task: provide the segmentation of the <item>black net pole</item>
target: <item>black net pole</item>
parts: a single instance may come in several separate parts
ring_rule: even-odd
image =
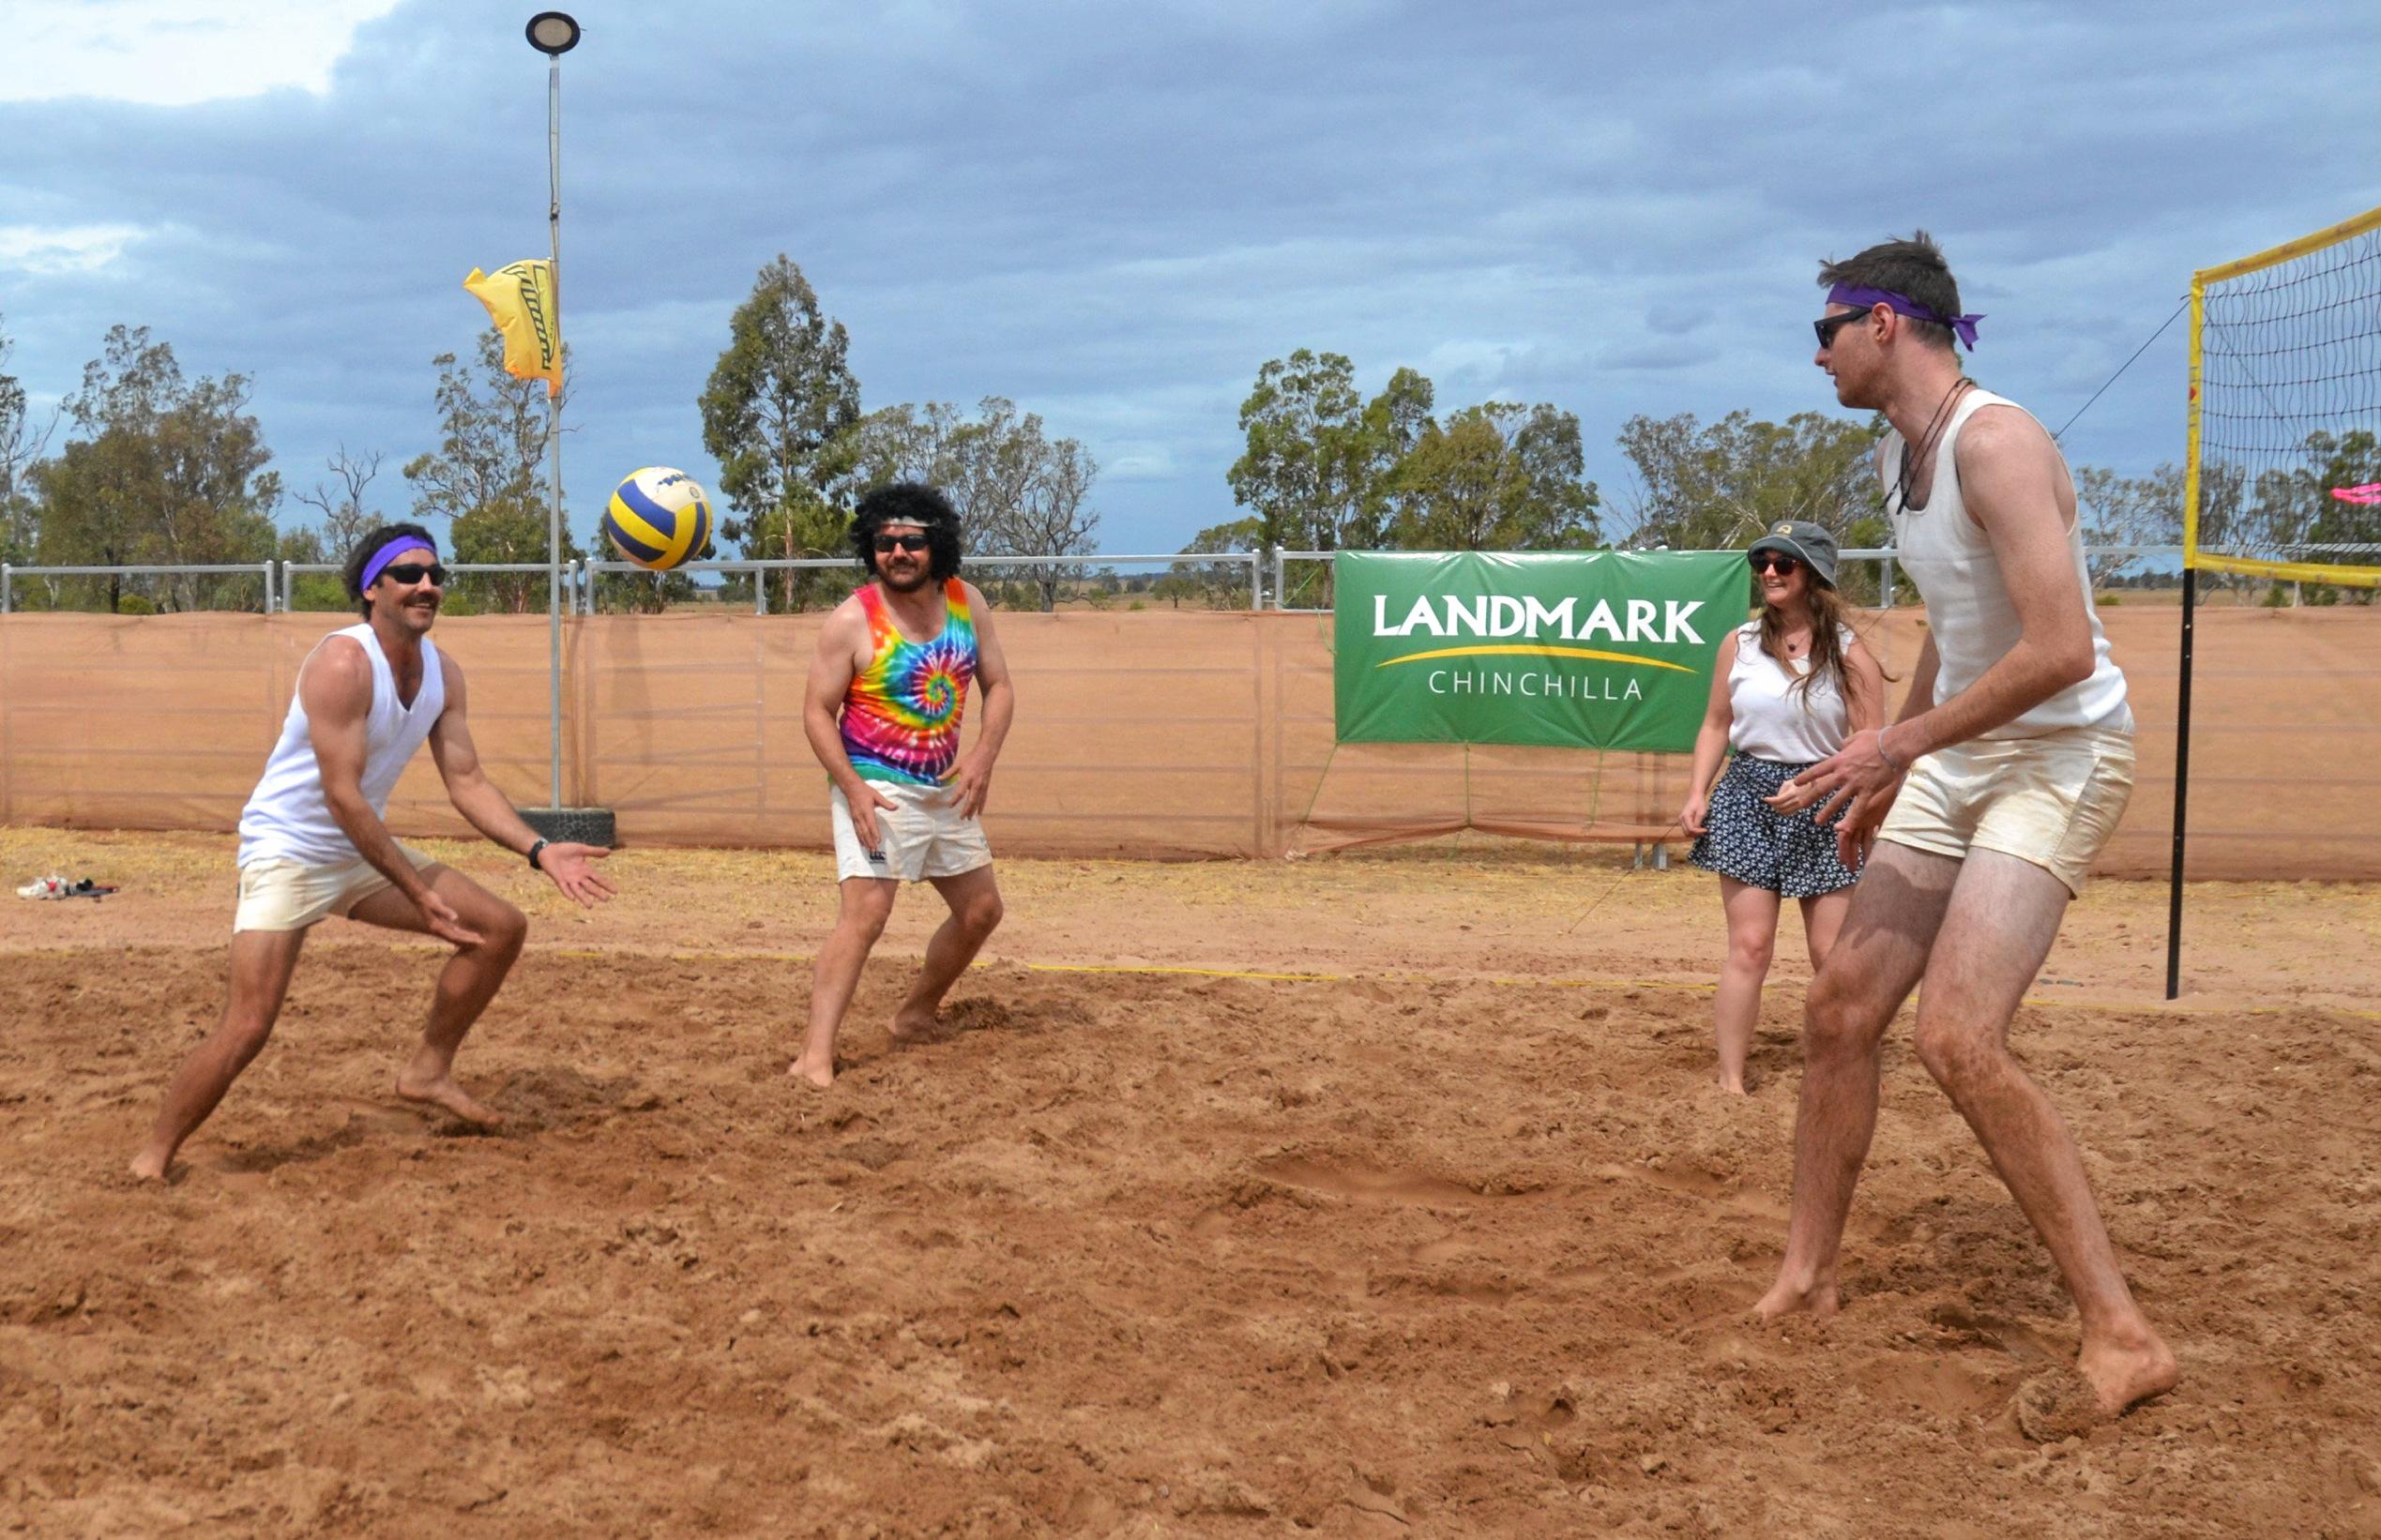
[[[2165,997],[2170,1002],[2178,997],[2180,945],[2183,907],[2196,582],[2196,569],[2186,565],[2183,572],[2177,712],[2174,789],[2174,810]]]

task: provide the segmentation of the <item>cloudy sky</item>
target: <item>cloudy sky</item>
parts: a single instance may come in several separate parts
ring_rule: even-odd
[[[1348,354],[1369,389],[1406,364],[1434,378],[1442,408],[1494,398],[1576,411],[1606,504],[1626,504],[1630,474],[1612,439],[1629,415],[1833,408],[1810,358],[1815,261],[1920,225],[1937,234],[1985,326],[1970,371],[2058,427],[2175,310],[2191,272],[2381,204],[2372,33],[2341,6],[2222,3],[1578,6],[1366,0],[826,5],[801,0],[582,1],[584,42],[564,61],[565,328],[580,368],[568,473],[580,530],[618,475],[658,461],[710,477],[694,401],[760,265],[785,251],[849,329],[865,406],[1004,394],[1095,451],[1106,551],[1174,550],[1200,527],[1237,516],[1223,474],[1239,448],[1236,412],[1260,364],[1301,345]],[[309,487],[336,445],[387,454],[373,500],[393,514],[411,502],[395,466],[434,443],[432,355],[468,348],[484,312],[459,286],[466,270],[546,254],[545,62],[522,38],[529,13],[472,0],[8,0],[0,30],[0,331],[37,401],[69,392],[112,323],[148,325],[193,375],[243,371],[286,480]],[[2181,454],[2183,346],[2179,323],[2072,430],[2071,458],[2136,472]]]

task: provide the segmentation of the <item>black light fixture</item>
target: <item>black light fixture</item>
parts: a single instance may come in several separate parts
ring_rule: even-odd
[[[555,58],[575,47],[581,38],[581,27],[570,15],[559,11],[539,12],[528,22],[525,31],[527,39],[535,49]]]

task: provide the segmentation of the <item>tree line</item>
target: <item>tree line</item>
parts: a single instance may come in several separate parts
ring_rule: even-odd
[[[1185,555],[1266,550],[1542,551],[1598,548],[1698,550],[1737,548],[1781,520],[1806,520],[1827,527],[1847,550],[1891,544],[1873,460],[1886,422],[1802,412],[1774,423],[1739,409],[1709,422],[1693,413],[1628,418],[1615,440],[1630,468],[1630,485],[1615,506],[1584,474],[1579,419],[1554,406],[1493,400],[1435,416],[1433,382],[1410,368],[1397,369],[1378,395],[1363,397],[1347,356],[1302,349],[1264,364],[1239,413],[1246,448],[1227,476],[1244,518],[1201,530]],[[2181,543],[2182,469],[2169,462],[2140,477],[2088,464],[2073,468],[2085,544],[2144,546]],[[2236,473],[2229,505],[2220,472],[2207,497],[2215,534],[2252,539],[2323,538],[2314,532],[2344,521],[2306,489],[2329,471],[2271,473],[2244,502]],[[1246,581],[1236,567],[1185,562],[1176,577],[1219,591]],[[1862,563],[1839,574],[1847,597],[1873,600],[1882,574]],[[1291,597],[1312,606],[1327,603],[1328,574],[1318,566]],[[2111,579],[2130,559],[2092,557],[2095,581]],[[2311,460],[2343,456],[2320,433],[2307,443]]]
[[[1100,469],[1090,451],[1004,397],[986,397],[971,410],[933,400],[864,410],[844,326],[826,314],[799,267],[782,254],[766,267],[729,321],[729,338],[698,400],[705,448],[720,462],[718,537],[751,557],[844,558],[849,507],[870,489],[899,478],[927,479],[944,488],[966,522],[976,555],[1081,554],[1094,550],[1100,515],[1091,498]],[[116,325],[71,394],[45,419],[33,411],[0,327],[0,561],[38,566],[338,564],[389,512],[385,449],[338,447],[311,489],[291,492],[271,462],[247,374],[188,380],[170,346],[144,328]],[[508,375],[499,333],[484,329],[468,357],[444,352],[432,358],[437,444],[402,462],[406,516],[429,525],[456,563],[545,563],[548,553],[549,462],[554,430],[542,382]],[[242,575],[140,579],[119,575],[21,583],[21,608],[101,608],[117,612],[260,607],[262,580]],[[545,607],[545,573],[472,574],[449,590],[450,609],[521,611]],[[695,593],[686,574],[604,574],[597,596],[606,607],[655,609]],[[1001,602],[1054,606],[1065,573],[1044,563],[987,565]],[[787,570],[775,577],[788,607],[832,600],[850,589],[849,571]],[[337,577],[314,573],[292,585],[297,608],[342,608]],[[564,559],[609,551],[594,525],[562,534]],[[730,579],[728,597],[751,595],[751,579]]]
[[[1884,423],[1810,412],[1772,423],[1745,413],[1629,417],[1615,438],[1631,476],[1616,503],[1586,477],[1579,417],[1551,403],[1493,400],[1444,409],[1428,376],[1402,367],[1368,397],[1347,355],[1300,349],[1263,364],[1237,415],[1244,448],[1225,476],[1242,517],[1200,530],[1170,573],[1134,585],[1174,602],[1244,603],[1246,567],[1195,557],[1269,551],[1706,549],[1736,547],[1783,518],[1822,523],[1847,548],[1888,543],[1870,455]],[[841,558],[849,507],[870,489],[898,478],[928,479],[950,493],[978,556],[1084,555],[1096,551],[1098,460],[1006,397],[864,407],[845,326],[827,313],[798,265],[781,254],[761,269],[697,401],[704,445],[719,463],[720,540],[751,557]],[[337,563],[387,511],[386,451],[339,446],[309,490],[286,489],[250,407],[254,381],[237,371],[192,380],[148,328],[116,325],[72,391],[45,420],[33,411],[0,326],[0,558],[22,565]],[[443,531],[450,556],[463,563],[543,563],[552,428],[540,382],[506,374],[499,334],[488,328],[470,352],[432,357],[437,443],[399,466],[410,516]],[[2373,431],[2310,435],[2297,464],[2254,475],[2215,458],[2203,470],[2203,541],[2252,551],[2364,536],[2369,512],[2328,497],[2328,487],[2381,480]],[[2073,471],[2088,544],[2178,544],[2184,476],[2168,463],[2138,477],[2085,464]],[[51,585],[47,602],[124,610],[255,607],[255,579],[187,575],[143,583],[118,577]],[[1052,609],[1082,574],[1067,566],[1018,563],[979,567],[1001,602]],[[479,575],[457,586],[458,610],[542,608],[543,573]],[[653,609],[694,592],[685,575],[603,575],[599,596],[607,606]],[[849,587],[849,573],[785,570],[769,578],[788,609],[830,600]],[[302,578],[293,596],[303,607],[338,608],[336,578]],[[565,534],[565,559],[605,549],[593,527]],[[1873,597],[1874,570],[1846,568],[1847,594]],[[2105,581],[2124,562],[2100,559],[2094,576]],[[1315,576],[1302,596],[1320,600],[1328,577]],[[20,603],[46,602],[27,584]]]

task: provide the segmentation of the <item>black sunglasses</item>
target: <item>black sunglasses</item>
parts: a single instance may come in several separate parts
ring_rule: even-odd
[[[1771,551],[1753,552],[1748,560],[1755,572],[1773,572],[1782,577],[1790,576],[1802,565],[1793,556]]]
[[[915,535],[888,535],[881,534],[874,536],[873,547],[878,553],[888,553],[898,549],[905,551],[919,552],[929,550],[929,537],[922,533]]]
[[[1865,318],[1873,312],[1865,308],[1813,321],[1813,325],[1819,346],[1822,350],[1831,349],[1837,333],[1846,325]]]
[[[392,565],[383,569],[382,575],[402,584],[410,585],[420,583],[426,576],[432,586],[445,587],[448,579],[448,569],[439,564],[402,563]]]

